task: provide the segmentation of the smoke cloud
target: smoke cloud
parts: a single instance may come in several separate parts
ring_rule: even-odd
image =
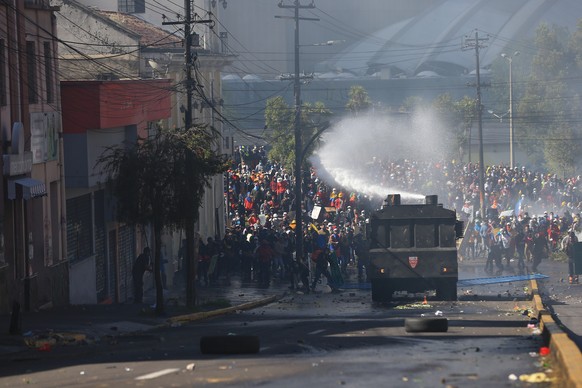
[[[425,193],[404,192],[396,187],[388,187],[372,177],[372,170],[377,160],[396,161],[405,159],[420,162],[440,161],[450,155],[447,137],[449,133],[430,110],[419,110],[411,115],[369,115],[346,118],[342,120],[324,134],[323,143],[311,159],[318,175],[327,182],[333,182],[339,186],[365,194],[371,197],[384,198],[387,194],[396,193],[401,194],[402,198],[415,202],[424,199]]]

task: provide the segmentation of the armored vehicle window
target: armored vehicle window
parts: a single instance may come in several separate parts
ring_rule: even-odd
[[[418,248],[426,248],[435,247],[438,243],[435,231],[436,230],[435,225],[431,223],[432,224],[416,224],[415,229],[415,246]]]
[[[391,248],[411,248],[411,243],[410,226],[407,224],[403,225],[392,225],[390,233]]]
[[[389,243],[388,232],[386,225],[380,224],[379,224],[375,232],[375,234],[374,238],[380,247],[385,248],[389,247]]]
[[[440,246],[443,247],[455,247],[455,240],[456,234],[454,225],[453,225],[444,224],[440,225]]]

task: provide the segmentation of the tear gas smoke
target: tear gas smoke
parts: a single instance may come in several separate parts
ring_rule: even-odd
[[[419,111],[405,118],[385,115],[370,115],[347,118],[339,122],[322,137],[322,146],[311,159],[318,175],[326,181],[374,197],[384,198],[387,194],[396,193],[401,194],[403,200],[417,202],[424,199],[425,194],[405,192],[396,187],[390,187],[372,178],[371,170],[376,167],[375,161],[396,161],[404,159],[420,162],[436,161],[444,159],[450,154],[447,150],[446,132],[434,113],[427,110]]]

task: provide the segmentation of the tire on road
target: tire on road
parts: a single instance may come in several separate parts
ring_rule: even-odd
[[[405,319],[405,328],[406,332],[448,332],[448,318],[437,317],[435,318],[409,318]]]
[[[258,353],[260,349],[260,342],[258,336],[250,335],[219,335],[217,336],[205,336],[200,338],[200,349],[202,354],[251,354]]]

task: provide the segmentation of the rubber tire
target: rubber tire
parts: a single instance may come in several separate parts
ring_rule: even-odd
[[[258,336],[248,335],[220,335],[218,336],[205,336],[200,339],[200,349],[202,354],[254,354],[259,352],[260,348],[260,341]]]
[[[437,317],[435,318],[409,318],[405,319],[405,328],[406,332],[414,333],[415,332],[448,332],[448,318]]]

